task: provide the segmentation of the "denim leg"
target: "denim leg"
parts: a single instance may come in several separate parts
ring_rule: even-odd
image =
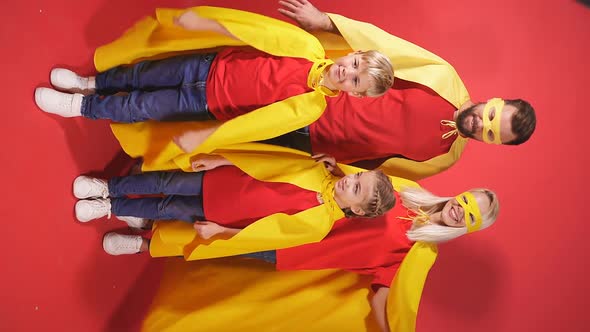
[[[309,127],[307,126],[294,131],[267,140],[261,141],[263,143],[287,147],[306,152],[312,153],[311,145],[311,141],[309,131]]]
[[[100,96],[95,94],[83,97],[81,112],[83,116],[92,119],[109,119],[116,122],[129,123],[151,120],[164,121],[183,120],[204,121],[212,119],[207,107],[205,91],[192,86],[186,87],[163,89],[149,92],[136,90],[124,95],[114,95]]]
[[[173,195],[196,196],[201,196],[202,192],[202,181],[204,172],[148,172],[140,174],[120,177],[113,177],[108,181],[109,197],[122,197],[133,194],[156,194]]]
[[[216,54],[196,54],[177,56],[160,60],[148,61],[143,61],[131,66],[121,66],[113,68],[102,73],[97,74],[96,79],[96,91],[100,94],[112,94],[118,92],[137,90],[154,90],[162,88],[167,88],[185,86],[194,86],[206,82],[211,64]]]
[[[201,196],[180,196],[172,195],[161,198],[160,197],[131,199],[127,198],[111,198],[111,211],[114,215],[121,216],[132,216],[142,218],[158,220],[179,220],[193,223],[196,220],[204,220]]]
[[[266,251],[250,253],[241,255],[238,256],[244,257],[253,258],[274,264],[276,264],[277,259],[276,258],[276,251],[274,250],[269,250],[271,251]]]

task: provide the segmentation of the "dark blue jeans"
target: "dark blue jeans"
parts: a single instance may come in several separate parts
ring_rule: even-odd
[[[149,219],[162,220],[180,220],[190,222],[197,220],[204,220],[204,214],[202,204],[202,184],[203,172],[194,173],[180,172],[147,172],[142,174],[113,178],[108,181],[109,192],[111,199],[111,212],[118,216],[131,216]],[[151,194],[164,194],[164,197],[149,197],[132,199],[124,196],[129,195],[149,195]]]
[[[282,135],[277,137],[262,141],[264,143],[274,145],[282,146],[306,152],[312,154],[311,140],[310,137],[309,126],[307,126],[296,130]]]
[[[201,121],[215,119],[208,111],[206,96],[206,82],[211,64],[216,54],[191,54],[153,61],[144,61],[131,66],[120,66],[96,75],[96,94],[83,97],[81,112],[84,117],[95,119],[110,119],[117,122],[128,123],[151,120],[164,121],[185,120]],[[129,92],[122,95],[114,95],[119,92]]]
[[[240,255],[242,257],[254,258],[260,260],[264,261],[269,263],[276,264],[277,260],[276,256],[276,252],[275,250],[272,250],[268,251],[264,251],[251,253]]]

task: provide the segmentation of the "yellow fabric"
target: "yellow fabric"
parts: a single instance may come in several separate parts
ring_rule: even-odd
[[[488,144],[502,144],[500,133],[501,116],[503,109],[505,103],[503,99],[499,98],[493,98],[487,102],[484,108],[482,118],[483,116],[483,128],[482,137],[484,142]],[[490,121],[489,114],[492,109],[495,109],[494,119]],[[490,130],[494,136],[492,140],[489,139],[489,134]]]
[[[215,33],[187,31],[173,24],[173,19],[181,14],[185,9],[156,9],[156,19],[147,17],[136,24],[121,37],[109,44],[100,47],[96,50],[94,60],[97,71],[103,71],[116,66],[135,62],[147,58],[168,56],[194,50],[202,50],[224,45],[249,45],[272,55],[304,58],[314,62],[314,68],[324,68],[333,62],[325,59],[325,54],[321,44],[314,36],[291,24],[256,14],[230,9],[211,7],[192,7],[199,16],[217,21],[240,40],[238,41]],[[299,129],[310,124],[319,118],[326,106],[325,95],[336,95],[316,83],[318,74],[312,71],[309,83],[314,90],[261,108],[223,123],[208,139],[191,154],[207,153],[218,147],[238,143],[264,140]],[[122,145],[135,143],[136,136],[144,134],[166,140],[158,141],[153,139],[143,141],[150,146],[165,147],[165,150],[151,149],[152,153],[145,160],[145,170],[170,168],[172,159],[188,157],[180,149],[169,145],[170,139],[183,133],[183,124],[165,126],[173,133],[165,137],[159,134],[159,123],[149,122],[145,124],[120,124],[112,126],[112,130]]]
[[[416,243],[407,254],[398,271],[391,285],[389,295],[387,301],[387,314],[390,331],[395,332],[415,332],[416,319],[421,296],[428,273],[434,262],[438,253],[436,245],[424,243]]]
[[[468,233],[474,232],[480,229],[482,225],[482,216],[478,205],[476,200],[474,196],[471,192],[465,192],[455,197],[458,203],[460,204],[464,211],[464,216],[466,228]],[[473,222],[471,218],[471,217],[473,217]]]
[[[409,42],[392,35],[371,24],[352,20],[337,14],[328,14],[342,35],[342,37],[324,32],[315,34],[323,45],[327,55],[332,58],[346,54],[354,50],[378,50],[389,57],[394,67],[396,77],[424,85],[432,89],[458,109],[470,99],[467,90],[453,67],[443,59],[428,51]],[[390,158],[379,167],[388,174],[415,180],[421,179],[440,172],[452,166],[459,158],[468,140],[459,136],[452,145],[448,153],[420,162],[399,158]]]
[[[198,237],[190,223],[164,221],[154,223],[154,233],[150,247],[150,254],[155,257],[184,255],[186,260],[231,256],[252,252],[284,248],[320,241],[330,230],[334,222],[345,216],[334,200],[334,184],[338,179],[328,172],[323,164],[315,161],[306,153],[283,147],[254,143],[235,144],[228,148],[215,150],[216,154],[223,156],[249,175],[261,181],[289,183],[308,190],[320,193],[324,203],[293,215],[288,215],[280,213],[271,215],[256,221],[231,238],[205,241]]]

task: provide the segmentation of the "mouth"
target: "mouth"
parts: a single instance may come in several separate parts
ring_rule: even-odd
[[[452,218],[453,219],[458,222],[459,221],[457,211],[456,212],[455,207],[452,207],[450,211],[450,214]]]
[[[337,70],[338,68],[337,72],[338,78],[339,83],[341,81],[342,71],[342,66],[338,65]]]

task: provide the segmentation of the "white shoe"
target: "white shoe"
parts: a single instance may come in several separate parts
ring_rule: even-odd
[[[139,229],[146,229],[149,223],[149,219],[142,218],[130,216],[116,216],[116,218],[122,221],[126,222],[129,227]]]
[[[81,108],[83,96],[82,94],[72,94],[59,92],[53,89],[40,87],[35,89],[35,101],[38,107],[45,112],[55,114],[64,117],[74,117],[81,116]]]
[[[89,91],[90,92],[95,89],[94,79],[90,79],[87,77],[83,77],[78,75],[74,72],[70,70],[63,68],[55,68],[51,70],[50,77],[51,84],[55,87],[64,90],[69,90],[75,92]]]
[[[126,235],[120,234],[113,232],[108,232],[103,238],[103,248],[106,253],[113,255],[134,254],[140,252],[141,245],[143,241],[142,237],[139,235]]]
[[[101,179],[81,175],[76,178],[73,184],[73,192],[76,198],[80,199],[91,198],[95,198],[99,197],[106,198],[109,196],[108,185],[106,181]]]
[[[106,216],[110,219],[111,213],[111,208],[110,199],[106,198],[106,199],[99,198],[101,199],[89,200],[80,200],[76,203],[75,207],[75,211],[77,219],[81,222],[86,222]]]

